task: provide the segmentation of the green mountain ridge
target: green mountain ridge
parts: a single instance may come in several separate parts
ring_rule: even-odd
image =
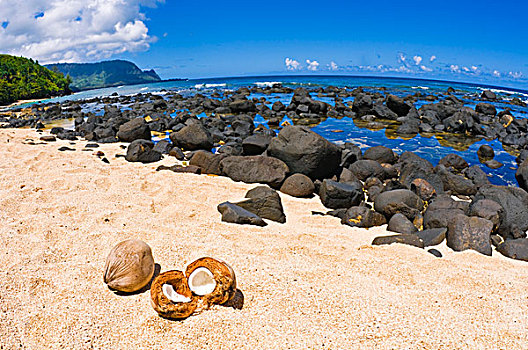
[[[70,80],[60,73],[54,72],[40,65],[31,59],[2,54],[0,54],[0,105],[7,105],[20,100],[48,98],[54,96],[58,96],[68,94],[71,92],[69,88]]]
[[[66,63],[50,64],[45,66],[53,71],[58,72],[70,77],[72,82],[70,87],[73,91],[77,91],[100,88],[134,84],[149,83],[161,81],[161,79],[154,70],[148,70],[144,71],[139,68],[132,62],[123,60],[113,60],[94,63]]]

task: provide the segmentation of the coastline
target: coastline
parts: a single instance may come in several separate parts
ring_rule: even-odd
[[[403,245],[371,246],[373,237],[387,233],[384,226],[367,230],[342,226],[337,218],[313,216],[310,211],[325,211],[319,199],[298,199],[280,193],[287,218],[286,224],[271,223],[265,228],[222,223],[215,206],[224,201],[242,199],[246,191],[256,186],[232,181],[224,177],[155,171],[157,166],[174,164],[170,157],[148,165],[128,162],[114,155],[124,153],[119,144],[102,144],[95,151],[80,151],[87,141],[42,143],[34,130],[4,129],[0,131],[2,180],[2,208],[0,231],[4,243],[0,251],[0,307],[4,314],[0,322],[1,342],[8,348],[22,345],[29,348],[168,348],[316,348],[327,347],[398,348],[404,345],[415,348],[523,348],[528,340],[528,304],[526,263],[506,258],[495,252],[489,257],[470,251],[456,253],[443,245],[437,247],[445,257],[438,259],[421,249]],[[108,290],[102,280],[104,261],[112,246],[126,238],[139,238],[150,244],[161,271],[179,269],[200,256],[213,256],[227,261],[236,270],[238,286],[244,295],[244,307],[240,310],[220,306],[178,322],[161,319],[151,307],[149,292],[120,296]],[[106,164],[93,154],[103,151],[111,164]],[[73,152],[57,152],[60,146],[75,148]],[[33,139],[37,145],[27,144],[27,138]]]

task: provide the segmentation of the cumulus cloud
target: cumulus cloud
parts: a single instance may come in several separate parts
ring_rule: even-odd
[[[426,65],[421,65],[420,68],[422,71],[427,72],[432,72],[433,70],[434,69],[424,66]]]
[[[497,77],[501,77],[501,73],[497,70],[494,70],[493,72],[493,76]]]
[[[509,72],[508,74],[511,78],[515,79],[519,79],[523,77],[523,76],[522,72]]]
[[[311,71],[317,71],[319,66],[320,65],[318,61],[312,61],[308,59],[306,61],[307,65],[307,69]]]
[[[413,59],[416,65],[420,65],[421,61],[422,63],[423,58],[420,56],[417,55],[413,57]]]
[[[339,66],[333,61],[331,61],[329,65],[329,69],[333,71],[335,71],[339,69]]]
[[[450,65],[450,70],[453,72],[459,73],[460,71],[460,67],[457,65]]]
[[[100,60],[121,53],[143,51],[148,50],[151,43],[157,39],[149,35],[145,15],[141,11],[142,6],[154,7],[165,0],[30,0],[18,1],[15,6],[12,0],[0,0],[0,21],[4,29],[0,29],[0,46],[5,53],[30,57],[37,59],[42,63],[61,62],[76,62]]]
[[[434,62],[437,58],[437,56],[433,55],[430,57],[430,61],[431,63]]]
[[[301,68],[300,63],[296,60],[288,58],[286,58],[285,61],[286,69],[292,71],[293,71],[297,70]]]

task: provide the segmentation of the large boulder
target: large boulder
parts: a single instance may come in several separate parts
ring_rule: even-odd
[[[482,199],[489,199],[496,202],[501,205],[504,211],[504,215],[502,219],[498,230],[499,234],[506,239],[517,238],[522,238],[526,237],[526,230],[528,230],[528,193],[523,189],[515,187],[499,186],[486,186],[480,188],[474,198],[475,202]]]
[[[439,162],[439,164],[441,164],[447,168],[452,168],[458,171],[461,171],[468,167],[468,163],[460,156],[456,154],[451,153],[442,158]]]
[[[471,203],[468,213],[469,216],[475,216],[483,218],[488,220],[492,222],[494,226],[494,230],[497,230],[504,216],[504,210],[501,205],[494,201],[489,199],[481,199]]]
[[[255,214],[232,203],[228,202],[225,202],[218,205],[217,209],[222,215],[222,221],[239,224],[248,224],[260,226],[266,226],[267,224],[262,218]]]
[[[491,221],[477,217],[468,217],[464,215],[458,215],[451,219],[448,226],[447,239],[447,245],[455,251],[461,251],[471,249],[486,255],[492,255],[491,240],[491,233],[493,229],[493,224]]]
[[[264,156],[229,156],[220,161],[220,171],[235,181],[241,181],[247,183],[260,183],[267,184],[273,187],[277,187],[281,185],[289,171],[288,166],[282,161],[276,158]]]
[[[214,154],[208,151],[199,150],[195,152],[190,160],[189,164],[200,167],[202,169],[202,173],[205,174],[222,175],[222,171],[220,169],[220,163],[226,156],[222,154]]]
[[[450,191],[455,194],[465,195],[469,196],[475,194],[477,191],[477,186],[470,180],[460,175],[453,174],[447,170],[445,166],[439,164],[436,168],[436,173],[439,175],[443,182],[445,189]]]
[[[259,155],[263,153],[268,147],[270,143],[272,138],[270,135],[260,134],[255,134],[248,137],[243,140],[242,145],[243,151],[245,155]]]
[[[149,126],[143,118],[136,118],[121,125],[117,134],[119,141],[126,142],[131,142],[138,139],[151,140],[151,131]]]
[[[528,191],[528,160],[524,160],[519,166],[515,174],[515,177],[520,187],[526,191]]]
[[[313,195],[315,188],[313,181],[307,176],[303,174],[294,174],[286,178],[279,191],[295,197],[310,197]]]
[[[377,162],[381,163],[394,164],[396,161],[396,157],[394,153],[390,148],[383,146],[376,146],[367,149],[364,153],[363,156],[364,159],[377,161]]]
[[[394,112],[399,116],[404,116],[408,114],[411,108],[412,107],[408,104],[402,99],[396,96],[392,95],[388,95],[386,99],[386,104],[388,108]]]
[[[363,94],[358,94],[355,98],[353,103],[352,110],[356,113],[358,117],[361,117],[365,115],[372,114],[372,110],[373,104],[372,99],[369,95]]]
[[[383,192],[376,196],[374,203],[374,207],[376,211],[382,213],[385,217],[390,219],[394,214],[401,213],[411,220],[413,220],[417,214],[423,210],[424,204],[423,202],[416,194],[409,190],[403,189]]]
[[[172,133],[169,136],[171,141],[176,145],[186,150],[199,150],[197,149],[210,150],[213,146],[213,140],[211,135],[207,129],[200,123],[196,122],[191,124],[184,127],[180,130]]]
[[[468,203],[460,201],[455,201],[446,195],[441,195],[432,201],[427,208],[424,214],[424,220],[423,224],[426,229],[438,228],[447,228],[450,221],[455,216],[460,214],[465,215],[467,212],[469,205]]]
[[[376,212],[366,207],[360,206],[355,206],[346,210],[346,211],[341,220],[342,224],[354,227],[368,228],[376,226],[380,226],[386,224],[387,222],[385,218],[382,214]]]
[[[324,179],[319,190],[319,195],[322,203],[325,207],[334,209],[343,208],[348,208],[359,205],[363,201],[364,197],[362,185],[359,181],[355,183],[342,183],[327,179]]]
[[[491,104],[482,102],[482,103],[477,104],[475,108],[475,111],[482,114],[495,116],[497,113],[496,107]]]
[[[528,239],[525,238],[523,239],[507,240],[501,244],[497,247],[497,251],[506,256],[510,258],[519,260],[528,261]]]
[[[409,234],[414,233],[418,230],[411,221],[407,217],[399,213],[392,216],[388,223],[387,230],[390,231],[405,234]]]
[[[447,228],[434,228],[432,229],[427,229],[416,233],[419,238],[424,242],[424,247],[437,245],[441,243],[445,240],[447,231]]]
[[[162,154],[154,150],[154,142],[150,141],[139,139],[129,144],[125,158],[128,162],[137,162],[148,163],[160,161],[162,157]]]
[[[321,136],[315,133],[307,128],[299,126],[287,126],[281,130],[278,136],[271,141],[268,150],[269,155],[279,159],[286,163],[292,173],[300,173],[308,176],[313,179],[322,179],[330,177],[336,174],[341,160],[341,149]]]
[[[385,179],[385,171],[383,167],[378,162],[374,160],[369,160],[363,159],[355,162],[349,166],[349,169],[355,177],[364,182],[368,177],[376,177],[380,179]]]
[[[267,219],[281,223],[285,223],[286,219],[279,194],[274,190],[265,186],[259,186],[247,192],[246,196],[247,200],[242,201],[235,204],[242,208],[251,212],[265,219]]]

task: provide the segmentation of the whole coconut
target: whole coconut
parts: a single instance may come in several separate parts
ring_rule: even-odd
[[[153,276],[155,267],[151,249],[148,244],[140,240],[130,239],[118,243],[110,252],[106,261],[104,277],[104,281],[111,289],[123,292],[135,292],[147,285]]]

